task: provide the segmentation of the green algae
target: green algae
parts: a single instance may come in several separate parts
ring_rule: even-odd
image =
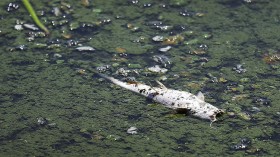
[[[274,69],[263,61],[261,56],[268,49],[277,49],[277,34],[275,21],[271,21],[271,16],[277,17],[277,13],[264,10],[276,10],[280,8],[275,2],[244,4],[234,8],[212,1],[203,1],[189,2],[176,0],[169,3],[177,7],[190,7],[194,10],[207,12],[204,17],[181,17],[173,10],[163,11],[158,7],[150,7],[147,15],[155,14],[158,10],[164,21],[174,25],[187,24],[189,28],[198,33],[192,35],[191,39],[199,39],[200,42],[208,44],[209,48],[204,56],[210,60],[202,66],[198,63],[200,56],[190,55],[185,45],[177,45],[170,51],[165,54],[172,58],[173,64],[170,71],[173,75],[186,71],[190,73],[189,77],[176,79],[171,78],[165,83],[166,87],[181,89],[189,82],[204,82],[202,89],[207,93],[206,100],[213,102],[215,106],[234,111],[238,113],[248,111],[254,106],[260,108],[260,113],[252,113],[252,120],[245,120],[240,117],[230,117],[225,115],[212,125],[214,129],[209,127],[209,122],[183,115],[172,115],[170,110],[160,105],[149,105],[145,98],[120,88],[116,88],[109,83],[92,76],[91,72],[87,70],[103,64],[110,64],[116,47],[124,47],[131,56],[128,57],[129,62],[146,66],[151,64],[148,51],[153,50],[154,43],[148,41],[142,45],[138,43],[132,43],[131,40],[141,35],[153,37],[156,31],[149,28],[142,23],[150,20],[156,20],[154,16],[150,19],[143,10],[142,3],[131,6],[113,1],[93,1],[94,8],[102,11],[97,14],[91,15],[92,9],[84,8],[73,2],[71,4],[77,11],[73,13],[73,21],[79,23],[97,21],[99,17],[105,15],[112,19],[112,23],[104,26],[100,26],[97,30],[84,36],[93,38],[83,43],[95,47],[98,51],[81,53],[62,45],[58,48],[47,49],[43,47],[35,47],[36,42],[27,42],[24,35],[27,30],[17,31],[13,30],[14,20],[22,18],[26,20],[30,17],[1,11],[6,17],[0,19],[5,27],[1,28],[1,46],[0,61],[1,71],[0,75],[1,83],[0,100],[1,104],[0,133],[1,144],[0,155],[5,156],[145,156],[234,156],[259,155],[274,156],[278,155],[279,137],[274,135],[279,134],[279,93],[279,69]],[[223,77],[230,82],[237,82],[242,89],[235,92],[225,90],[228,83],[212,82],[204,76],[209,73],[216,77]],[[248,150],[235,151],[230,148],[244,137],[251,139],[252,143]],[[136,25],[142,24],[142,32],[132,32],[122,26],[133,21]],[[272,102],[268,105],[255,103],[251,100],[255,97],[266,97]],[[41,126],[36,122],[39,117],[47,118],[50,124],[55,123],[55,126]],[[232,69],[236,64],[243,64],[247,71],[239,74]],[[11,47],[27,43],[28,50],[21,50],[8,51]],[[134,135],[127,134],[125,130],[134,125],[138,128],[138,134]],[[64,62],[56,64],[62,60],[52,58],[53,52],[61,52]],[[210,39],[204,40],[199,37],[206,32],[210,32],[214,36]],[[250,96],[237,101],[231,99],[238,94],[246,94]],[[53,38],[60,38],[59,27],[54,27]],[[147,84],[156,78],[150,76],[145,78],[139,74],[139,80],[147,80]],[[75,68],[86,68],[86,74],[82,75],[77,73]],[[181,56],[193,58],[191,62],[187,63],[180,58]],[[114,15],[125,15],[126,19],[114,19]],[[35,39],[40,43],[47,43],[47,38]],[[197,87],[189,87],[188,91],[198,91]],[[1,6],[6,6],[8,1],[0,1]],[[260,150],[250,155],[255,147]],[[271,25],[272,31],[263,29]],[[250,7],[261,8],[255,11]],[[23,9],[19,9],[18,13],[23,13]],[[248,22],[255,27],[248,27]],[[115,10],[117,4],[121,6]]]

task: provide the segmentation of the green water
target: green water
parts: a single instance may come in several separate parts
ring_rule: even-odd
[[[30,29],[25,28],[19,31],[14,29],[17,20],[30,24],[34,23],[21,2],[17,1],[19,9],[10,12],[6,11],[10,1],[4,0],[0,2],[1,9],[0,44],[0,80],[0,156],[246,156],[279,156],[280,84],[280,62],[279,41],[280,1],[256,0],[248,3],[241,0],[189,1],[178,0],[162,1],[141,1],[136,4],[125,0],[120,2],[99,0],[91,1],[87,7],[78,2],[53,0],[45,3],[31,1],[39,17],[52,33],[47,37],[35,37],[33,41],[28,41]],[[165,75],[168,79],[163,82],[169,88],[185,90],[195,93],[201,90],[205,93],[206,101],[229,112],[223,115],[211,128],[208,121],[188,116],[176,114],[160,105],[146,100],[145,98],[101,80],[91,72],[98,66],[115,64],[106,74],[113,75],[117,69],[123,67],[129,70],[129,64],[137,64],[142,69],[157,64],[150,58],[157,54],[163,54],[169,57],[172,62]],[[160,42],[152,42],[152,37],[159,35],[170,37],[179,34],[185,40],[175,43],[168,52],[158,52],[158,48],[167,47]],[[154,85],[154,80],[163,75],[156,74],[146,75],[141,72],[135,79]],[[96,51],[76,51],[76,46],[66,44],[71,38],[81,44],[94,47]],[[162,25],[173,26],[172,30],[162,31],[147,23],[161,21]],[[138,127],[137,134],[127,134],[126,130],[132,126]],[[245,142],[246,148],[234,149],[245,138],[251,142]],[[199,45],[208,45],[204,53],[198,55]],[[247,71],[238,73],[234,68],[239,64]],[[61,13],[56,16],[51,11],[56,7],[60,8]],[[47,123],[43,125],[37,124],[40,117],[46,119]],[[20,45],[26,45],[24,50],[16,49]],[[126,51],[125,54],[119,54],[120,48]],[[87,73],[77,72],[82,68]],[[182,16],[187,12],[190,16]],[[81,28],[84,23],[88,26]],[[65,35],[71,35],[67,39]]]

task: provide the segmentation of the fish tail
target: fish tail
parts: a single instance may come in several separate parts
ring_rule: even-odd
[[[104,74],[98,73],[99,76],[107,80],[108,80],[117,85],[132,91],[137,92],[136,90],[130,87],[130,85],[125,82],[123,82],[119,80],[112,77],[108,76]]]

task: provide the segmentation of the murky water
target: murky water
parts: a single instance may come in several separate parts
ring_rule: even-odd
[[[67,1],[31,2],[38,16],[51,32],[48,36],[41,30],[32,30],[33,21],[21,1],[12,2],[5,0],[0,2],[1,9],[0,44],[1,89],[0,96],[0,156],[174,156],[242,156],[246,155],[279,156],[280,82],[279,78],[280,70],[279,34],[280,6],[279,1],[255,0],[248,2],[240,0],[193,1],[173,0],[169,1],[125,0],[120,2],[97,0],[87,3]],[[199,90],[204,93],[206,101],[227,111],[211,128],[208,121],[181,114],[176,114],[164,107],[136,94],[111,84],[94,74],[98,71],[121,79],[125,77],[134,77],[137,81],[156,86],[155,80],[160,80],[169,88],[184,90],[196,94]],[[149,68],[156,65],[163,69],[167,69],[166,73],[150,72]],[[134,126],[137,131],[130,135],[126,130]]]

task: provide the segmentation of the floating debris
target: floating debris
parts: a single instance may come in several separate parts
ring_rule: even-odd
[[[55,58],[61,58],[63,56],[61,54],[57,53],[56,53],[52,56]]]
[[[120,47],[117,47],[115,48],[116,52],[121,53],[126,53],[128,51],[124,48]]]
[[[164,25],[162,26],[155,26],[154,28],[158,29],[162,31],[166,31],[164,32],[169,31],[173,28],[173,26],[165,25]]]
[[[146,7],[151,7],[153,5],[150,3],[144,3],[143,5],[144,9]]]
[[[85,7],[89,7],[90,3],[89,0],[81,0],[81,4]]]
[[[185,41],[184,44],[187,45],[193,45],[198,43],[200,41],[197,39],[191,39],[193,40]]]
[[[178,13],[182,16],[191,16],[195,15],[195,12],[191,11],[187,10],[189,9],[185,9],[181,11]]]
[[[147,24],[145,25],[150,26],[160,26],[164,23],[161,21],[150,21],[145,23]]]
[[[116,74],[124,76],[128,76],[128,73],[132,71],[131,70],[127,70],[123,68],[119,68],[116,72]]]
[[[271,102],[268,98],[264,98],[258,97],[259,98],[255,98],[253,99],[253,103],[255,103],[261,105],[269,106],[271,103]]]
[[[156,35],[158,36],[154,36],[152,39],[152,40],[157,42],[165,40],[164,39],[164,37],[162,36]]]
[[[27,50],[27,46],[25,45],[18,45],[16,48],[16,50],[21,50],[22,51]]]
[[[164,45],[176,45],[184,41],[184,37],[182,35],[178,34],[178,35],[171,36],[164,38],[163,42],[161,43]]]
[[[205,51],[206,50],[208,50],[208,45],[204,44],[202,44],[198,46],[198,48]]]
[[[160,52],[165,52],[169,51],[172,47],[171,46],[168,46],[160,48],[159,49]]]
[[[82,47],[77,47],[76,50],[81,51],[94,51],[95,49],[93,47],[89,46],[80,46]]]
[[[127,131],[128,134],[137,134],[137,130],[139,130],[137,128],[133,126],[134,127],[130,127]]]
[[[60,16],[62,14],[59,8],[60,7],[54,7],[52,11],[53,12],[55,16]]]
[[[210,73],[206,74],[206,76],[210,78],[213,83],[217,83],[219,81],[217,77]]]
[[[222,83],[226,83],[228,80],[226,78],[222,77],[220,77],[218,81],[218,82]]]
[[[96,67],[96,71],[97,70],[100,72],[104,72],[109,70],[111,66],[109,65],[104,65]]]
[[[204,13],[191,11],[187,9],[185,9],[181,11],[178,13],[182,16],[191,17],[192,16],[196,16],[200,17],[206,15]]]
[[[28,32],[29,37],[32,38],[36,38],[34,37],[38,38],[42,38],[46,36],[46,33],[44,32],[35,32],[32,31]]]
[[[121,139],[121,137],[117,135],[108,135],[106,138],[106,139],[114,141],[117,141]]]
[[[280,63],[280,54],[272,54],[274,55],[265,54],[263,57],[263,61],[268,64],[271,64]]]
[[[233,71],[234,69],[237,73],[241,74],[239,73],[245,73],[247,70],[244,68],[242,67],[244,67],[243,64],[237,64],[236,67],[233,68]]]
[[[141,65],[136,63],[134,64],[129,63],[128,66],[128,68],[137,69],[139,69],[143,67]]]
[[[24,27],[31,30],[36,31],[40,29],[33,24],[23,24]]]
[[[257,113],[261,111],[261,109],[257,107],[253,106],[250,111],[253,112]]]
[[[147,42],[147,38],[143,36],[141,36],[132,40],[133,43],[146,43]]]
[[[128,0],[127,3],[130,4],[138,4],[140,2],[137,0]]]
[[[238,115],[239,116],[243,119],[245,120],[249,120],[248,121],[252,119],[252,115],[248,112],[239,112]]]
[[[234,101],[241,101],[242,99],[249,98],[249,95],[247,94],[241,94],[233,96],[231,100]]]
[[[86,75],[87,74],[85,69],[77,68],[76,70],[77,74],[82,75]]]
[[[251,0],[242,0],[247,3],[251,3],[253,1]]]
[[[191,54],[200,55],[206,54],[206,51],[205,50],[197,49],[199,50],[194,50],[190,52]]]
[[[157,62],[158,63],[159,63],[165,67],[168,67],[166,66],[171,64],[171,61],[167,56],[163,55],[155,55],[151,58],[153,58],[153,60]]]
[[[154,65],[156,66],[149,67],[148,70],[152,72],[159,73],[165,73],[169,70],[168,69],[164,68],[162,68],[158,65]]]
[[[79,43],[79,41],[71,39],[66,41],[68,47],[69,46],[77,46]]]
[[[19,9],[19,4],[15,3],[9,3],[6,10],[9,12],[14,11],[18,9]]]
[[[203,35],[204,40],[205,39],[209,39],[213,37],[213,36],[214,35],[210,34],[207,33]]]
[[[46,118],[40,117],[38,118],[37,119],[37,124],[41,126],[44,126],[48,124],[48,120]]]
[[[13,27],[17,30],[23,30],[23,26],[21,24],[17,24]]]
[[[128,23],[127,25],[126,23],[126,28],[127,28],[132,31],[135,32],[139,31],[140,29],[141,28],[130,23]]]
[[[250,139],[246,138],[242,138],[239,143],[232,146],[231,147],[233,150],[238,151],[243,150],[247,150],[251,143]]]

